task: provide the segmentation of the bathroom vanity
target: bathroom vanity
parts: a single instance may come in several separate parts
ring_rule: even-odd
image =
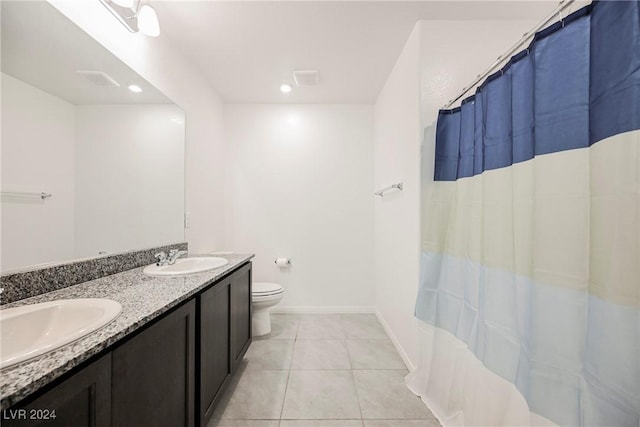
[[[41,336],[52,335],[51,318],[57,318],[57,324],[83,323],[72,315],[65,317],[53,309],[38,318],[2,328],[5,342],[13,342],[25,357],[35,355],[24,348],[46,347],[47,353],[0,370],[1,424],[5,426],[113,426],[156,427],[205,426],[251,341],[251,255],[224,255],[229,264],[203,265],[216,260],[191,257],[179,260],[186,273],[174,277],[144,274],[144,266],[154,263],[154,254],[172,249],[186,250],[185,227],[189,227],[184,188],[185,146],[185,111],[48,2],[1,2],[2,64],[1,68],[3,125],[1,210],[3,223],[1,271],[2,309],[60,300],[107,299],[121,304],[122,312],[107,325],[54,350],[42,345]],[[86,323],[75,331],[88,332]]]
[[[92,297],[109,298],[121,303],[124,309],[115,320],[103,328],[71,344],[23,363],[2,370],[2,425],[11,426],[168,426],[206,426],[221,396],[251,343],[251,255],[229,255],[229,264],[216,270],[176,277],[152,277],[142,274],[142,267],[76,285],[6,305],[11,306],[65,298]]]

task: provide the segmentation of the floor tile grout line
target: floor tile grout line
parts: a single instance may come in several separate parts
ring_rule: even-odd
[[[351,378],[353,382],[354,388],[356,395],[356,402],[357,402],[360,415],[360,419],[352,418],[326,418],[300,419],[296,418],[288,419],[282,419],[283,411],[281,413],[280,422],[284,421],[299,420],[303,421],[312,420],[326,421],[327,420],[360,420],[363,425],[364,423],[362,417],[362,412],[360,406],[359,397],[358,399],[357,389],[353,375],[351,373]],[[312,369],[311,371],[335,371],[352,372],[352,369],[335,369],[335,370],[329,369]],[[286,392],[285,394],[285,401],[286,399]],[[288,382],[287,384],[287,390],[288,388]],[[283,406],[284,408],[284,401]]]
[[[354,385],[354,389],[356,394],[356,398],[358,405],[360,416],[361,424],[364,425],[364,418],[362,408],[360,401],[360,396],[358,392],[358,389],[355,377],[354,371],[352,368],[350,371],[352,380]]]
[[[346,341],[345,342],[345,346],[346,348],[349,361],[350,368],[353,372],[354,368],[354,365],[351,353],[349,350],[349,347]],[[355,378],[354,380],[354,386],[355,384]],[[353,377],[353,374],[352,375]]]
[[[279,419],[279,423],[277,424],[281,424],[281,421],[283,416],[283,412],[286,400],[289,382],[290,377],[291,373],[291,370],[288,370],[287,375],[284,394],[283,393],[283,397]]]
[[[299,369],[299,371],[311,371],[316,370],[337,371],[350,371],[350,376],[354,386],[355,395],[360,416],[359,422],[362,427],[365,425],[365,421],[361,401],[361,397],[356,382],[356,371],[403,371],[406,373],[406,368],[393,368],[389,367],[379,368],[354,368],[352,354],[347,345],[347,341],[369,341],[372,345],[376,345],[376,341],[388,341],[389,337],[385,334],[385,338],[366,336],[358,336],[357,334],[365,334],[368,332],[358,328],[362,325],[353,324],[350,333],[346,331],[349,325],[345,325],[340,321],[340,330],[343,334],[343,338],[330,337],[316,338],[300,338],[299,334],[302,321],[298,319],[295,323],[295,330],[293,334],[293,339],[287,339],[293,342],[293,352],[288,363],[288,368],[276,369],[263,368],[260,370],[270,370],[287,371],[285,387],[279,418],[269,420],[280,425],[284,421],[288,421],[283,419],[285,403],[287,399],[288,387],[290,383],[293,367],[295,348],[298,341],[335,341],[343,343],[346,349],[349,366],[347,369],[341,368]],[[415,418],[415,420],[424,420],[424,418]],[[355,417],[348,420],[356,421]],[[340,317],[341,321],[345,315],[341,315]],[[355,332],[356,336],[349,336]],[[366,324],[361,326],[366,328]],[[396,420],[389,419],[391,422]],[[339,418],[345,420],[347,418]],[[325,420],[323,418],[318,420]]]
[[[280,414],[278,425],[282,423],[283,412],[286,401],[288,389],[289,382],[291,375],[291,370],[295,353],[296,344],[298,340],[298,333],[300,322],[296,320],[296,327],[295,334],[293,342],[293,348],[290,361],[289,362],[289,368],[287,374],[287,378],[285,387],[285,391],[283,397]]]

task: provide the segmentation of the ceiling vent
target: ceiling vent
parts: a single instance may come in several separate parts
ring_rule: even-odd
[[[101,71],[83,70],[77,70],[76,73],[83,76],[96,85],[106,87],[119,87],[120,85],[112,78],[107,74]]]
[[[316,86],[318,83],[318,70],[301,70],[299,71],[294,71],[293,74],[295,83],[298,87],[307,86]]]

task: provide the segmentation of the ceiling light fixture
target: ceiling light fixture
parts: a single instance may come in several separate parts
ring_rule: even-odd
[[[138,18],[138,26],[141,32],[147,36],[156,37],[160,35],[160,30],[158,18],[156,12],[150,5],[146,4],[139,9],[137,16]]]
[[[132,9],[134,8],[134,0],[112,0],[113,2],[114,3],[122,7]]]
[[[139,93],[142,92],[142,88],[140,86],[133,84],[132,84],[128,86],[128,88],[129,90],[135,93]]]
[[[282,84],[280,87],[280,91],[284,93],[288,93],[291,92],[292,88],[289,84]]]
[[[140,32],[148,36],[155,37],[159,36],[160,32],[160,28],[158,18],[156,13],[147,0],[100,0],[104,6],[131,32],[135,33]]]

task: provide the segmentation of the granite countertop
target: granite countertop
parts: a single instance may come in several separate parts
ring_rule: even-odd
[[[0,370],[0,383],[1,409],[6,409],[49,383],[174,307],[187,300],[212,283],[226,274],[252,259],[254,255],[244,254],[233,254],[229,255],[215,255],[228,259],[229,263],[223,267],[199,273],[173,277],[156,277],[143,274],[144,266],[18,301],[1,306],[3,309],[17,306],[63,299],[82,298],[109,298],[122,304],[122,311],[116,319],[104,327],[80,339],[53,351],[29,360]]]

